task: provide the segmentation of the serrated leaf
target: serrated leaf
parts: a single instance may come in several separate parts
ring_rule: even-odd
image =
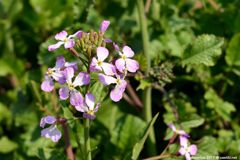
[[[200,35],[202,36],[198,36],[194,42],[185,49],[183,56],[183,62],[182,60],[183,65],[202,64],[206,65],[207,66],[213,66],[215,63],[215,58],[221,55],[221,47],[223,44],[225,39],[217,37],[213,35]]]
[[[204,137],[199,141],[201,142],[197,145],[198,147],[198,151],[196,157],[198,157],[203,156],[201,157],[207,156],[211,156],[215,155],[214,156],[218,155],[218,153],[216,143],[216,139],[212,137]]]
[[[207,101],[206,105],[207,107],[215,110],[217,114],[223,118],[225,120],[229,121],[231,120],[230,116],[231,118],[231,112],[234,112],[236,110],[234,105],[233,104],[223,100],[219,97],[213,89],[209,89],[205,94],[204,97]]]
[[[135,144],[133,149],[132,152],[132,160],[134,160],[138,159],[139,155],[143,148],[143,146],[150,132],[150,130],[153,126],[159,114],[158,112],[151,121],[148,126],[144,134],[144,135],[140,141]]]
[[[9,153],[15,150],[18,146],[16,143],[8,139],[8,137],[4,136],[5,137],[1,137],[0,142],[0,147],[1,145],[0,149],[0,153]]]
[[[240,66],[240,33],[235,35],[234,35],[231,40],[226,51],[226,54],[225,59],[228,65],[231,66],[235,65],[236,66]]]

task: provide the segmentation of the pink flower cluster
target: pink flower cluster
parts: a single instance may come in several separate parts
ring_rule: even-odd
[[[100,46],[96,47],[96,51],[95,55],[88,64],[89,68],[87,70],[90,72],[82,71],[78,71],[78,64],[75,62],[66,62],[64,57],[62,56],[57,57],[56,64],[53,68],[49,68],[45,74],[45,78],[41,85],[41,89],[46,92],[50,92],[54,90],[54,81],[60,84],[60,88],[58,92],[60,100],[65,100],[69,99],[71,105],[75,107],[76,110],[83,113],[83,117],[92,120],[96,118],[95,114],[98,110],[100,106],[100,102],[95,102],[95,98],[93,94],[88,90],[85,96],[80,91],[81,87],[90,85],[91,78],[90,73],[94,72],[98,74],[98,80],[104,85],[113,88],[110,93],[110,97],[113,101],[117,102],[121,100],[126,87],[127,83],[125,79],[128,72],[135,73],[139,69],[139,65],[137,61],[132,59],[134,55],[133,50],[129,46],[125,46],[120,50],[118,45],[105,37],[104,42],[111,42],[118,53],[118,57],[109,63],[108,59],[109,55],[109,50],[105,47]],[[55,38],[58,42],[55,44],[49,46],[48,49],[51,52],[63,45],[65,49],[73,48],[76,43],[75,39],[81,40],[83,31],[78,31],[74,34],[68,36],[68,32],[64,31],[61,32],[56,34]],[[58,141],[61,136],[56,128],[55,121],[54,117],[50,116],[42,118],[41,123],[44,122],[52,125],[51,127],[43,130],[41,135],[50,138],[54,141]],[[100,26],[99,33],[104,33],[107,29],[110,23],[109,21],[103,21]],[[51,138],[52,130],[57,134],[57,138]],[[42,127],[45,125],[39,125]],[[49,121],[50,118],[51,124]],[[91,87],[87,87],[88,89]]]
[[[171,128],[178,136],[179,134],[180,146],[181,146],[179,152],[180,155],[184,155],[186,159],[187,160],[191,160],[191,156],[194,155],[196,155],[197,151],[197,146],[193,144],[191,146],[188,140],[189,136],[190,137],[184,130],[180,130],[176,129],[176,128],[173,124],[169,124],[169,128]]]

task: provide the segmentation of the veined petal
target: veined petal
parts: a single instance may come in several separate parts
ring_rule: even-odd
[[[186,154],[186,150],[183,146],[179,149],[178,153],[179,151],[180,155],[185,155]]]
[[[129,72],[135,73],[139,68],[139,63],[135,60],[134,60],[127,58],[126,61],[126,67]]]
[[[80,72],[75,79],[73,83],[74,87],[79,86],[85,85],[89,84],[90,80],[90,75],[88,73],[84,72]]]
[[[102,22],[100,28],[100,32],[105,32],[109,26],[110,25],[110,21],[105,20],[103,21]]]
[[[116,85],[114,89],[112,90],[110,94],[110,98],[114,101],[117,102],[122,99],[123,94],[125,90],[127,83],[125,80],[122,80],[120,85]]]
[[[52,75],[53,79],[57,81],[60,81],[58,80],[64,76],[62,72],[60,71],[55,71],[57,72],[53,72]]]
[[[71,105],[75,106],[79,106],[83,105],[83,97],[81,93],[77,91],[71,91],[70,94],[70,101]]]
[[[79,70],[78,69],[77,62],[66,62],[64,66],[67,67],[72,67],[74,70],[75,71]]]
[[[69,67],[64,70],[64,75],[66,78],[67,83],[72,83],[72,79],[74,75],[74,69],[71,67]]]
[[[124,46],[123,49],[123,53],[126,57],[130,57],[129,58],[134,56],[134,53],[132,49],[128,46]]]
[[[188,149],[190,154],[192,155],[196,155],[197,151],[197,146],[195,145],[190,145]]]
[[[185,136],[181,136],[179,137],[180,141],[180,145],[184,147],[185,148],[186,148],[188,144],[188,140]]]
[[[52,79],[50,78],[48,78],[44,80],[41,85],[41,89],[46,92],[51,92],[54,88],[54,83]]]
[[[125,60],[121,58],[120,57],[117,61],[116,59],[115,65],[118,70],[123,73],[125,69]]]
[[[60,131],[57,129],[56,125],[53,125],[48,128],[42,130],[41,132],[41,136],[43,136],[47,138],[49,138],[54,142],[60,141],[58,140],[60,139],[62,135]]]
[[[86,104],[83,103],[83,104],[79,106],[75,106],[75,108],[77,111],[84,112],[88,111],[88,109],[86,105]]]
[[[67,49],[67,48],[71,48],[74,47],[75,43],[76,42],[72,39],[68,39],[67,42],[64,43],[64,47]]]
[[[113,75],[111,76],[115,75],[116,71],[115,66],[111,64],[104,62],[102,64],[102,68],[105,74],[108,75]]]
[[[69,94],[70,90],[66,87],[62,88],[60,88],[59,91],[59,96],[61,100],[66,100],[69,96]]]
[[[50,51],[50,52],[55,50],[60,47],[60,46],[64,44],[64,42],[57,42],[56,44],[50,45],[48,47],[48,51]]]
[[[55,68],[60,68],[64,67],[65,63],[65,59],[64,56],[58,56],[56,62]]]
[[[94,56],[93,58],[90,65],[90,71],[93,72],[97,71],[101,71],[103,69],[96,63],[98,62],[96,58]]]
[[[72,35],[70,35],[69,34],[68,39],[75,37],[81,38],[82,36],[83,31],[80,30],[78,31]]]
[[[186,160],[191,160],[191,157],[189,153],[186,153],[185,156]]]
[[[56,118],[52,116],[46,116],[42,118],[41,117],[40,123],[40,127],[42,127],[42,129],[45,125],[46,124],[52,124],[56,122]]]
[[[106,43],[112,43],[112,40],[108,38],[105,38],[104,41]]]
[[[109,53],[109,52],[106,48],[102,47],[98,47],[97,50],[97,54],[98,60],[103,61],[108,57]]]
[[[95,98],[91,93],[87,93],[85,97],[85,102],[90,110],[93,110],[94,108],[95,102]]]
[[[99,104],[101,103],[97,103],[95,108],[94,109],[95,114],[99,109],[101,105]]]
[[[100,82],[105,85],[109,85],[115,83],[116,83],[116,78],[112,77],[113,76],[108,76],[103,74],[99,74],[98,77]]]
[[[55,35],[55,39],[58,40],[64,41],[65,39],[66,38],[67,38],[68,33],[66,31],[62,31],[60,32]]]

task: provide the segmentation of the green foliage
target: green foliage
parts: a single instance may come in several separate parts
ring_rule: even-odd
[[[239,45],[240,43],[240,34],[237,34],[233,36],[229,43],[229,45],[226,51],[226,54],[225,59],[228,65],[231,66],[240,66],[240,51],[239,53],[240,49]]]
[[[200,35],[202,36],[198,36],[195,41],[186,48],[183,55],[183,63],[184,65],[191,64],[203,64],[207,66],[213,66],[215,63],[215,59],[219,56],[221,55],[221,46],[223,45],[224,41],[222,38],[219,38],[213,35]]]
[[[141,151],[142,151],[144,144],[150,132],[150,130],[153,126],[155,122],[158,117],[159,113],[155,115],[149,124],[145,132],[143,137],[134,145],[132,152],[132,157],[130,157],[134,160],[138,159],[139,156]]]

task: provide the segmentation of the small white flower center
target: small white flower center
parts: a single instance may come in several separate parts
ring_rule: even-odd
[[[120,85],[121,81],[122,80],[118,77],[116,80],[116,84],[119,85]]]
[[[87,114],[92,115],[94,115],[94,110],[89,110],[88,109]]]
[[[74,90],[75,87],[74,86],[71,82],[70,84],[69,82],[68,87],[70,90]]]
[[[125,60],[127,59],[126,55],[122,55],[122,59]]]
[[[65,37],[63,41],[66,43],[68,40],[67,36],[66,39]]]
[[[99,60],[98,62],[97,60],[97,65],[100,66],[102,66],[103,62]]]

